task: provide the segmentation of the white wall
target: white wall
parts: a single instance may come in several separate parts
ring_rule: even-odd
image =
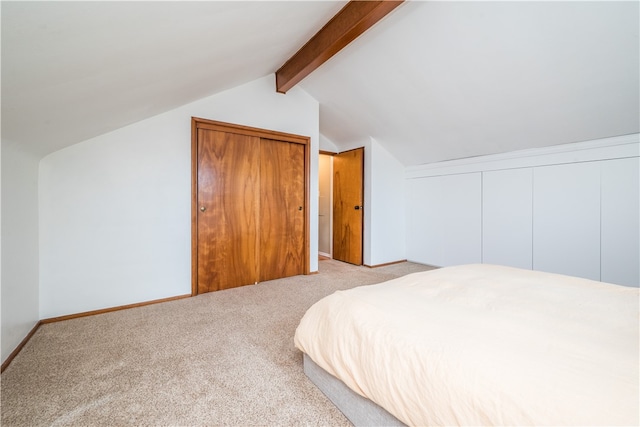
[[[630,286],[640,286],[640,151],[639,134],[598,140],[406,168],[407,190],[407,256],[410,260],[443,266],[472,262],[480,262],[509,265],[582,277]]]
[[[2,139],[1,170],[1,202],[2,206],[1,229],[1,266],[1,355],[3,363],[39,320],[38,303],[38,283],[39,277],[38,242],[38,158],[22,150],[17,144]]]
[[[5,354],[2,350],[6,347],[2,341],[3,332],[1,327],[4,323],[2,320],[2,254],[2,208],[2,159],[2,144],[0,141],[0,363],[4,362],[6,358]],[[10,348],[12,347],[12,343],[8,342]]]
[[[404,166],[373,138],[368,148],[370,163],[370,188],[369,203],[370,221],[369,226],[370,240],[369,258],[365,264],[374,266],[405,259],[405,205],[404,182]]]
[[[275,92],[273,76],[268,76],[110,133],[80,143],[45,157],[40,163],[40,317],[45,318],[191,293],[191,213],[191,116],[304,135],[311,137],[310,192],[310,270],[317,270],[319,112],[317,102],[299,88],[282,95]]]
[[[319,150],[335,153],[337,153],[338,149],[334,143],[326,137],[320,133],[319,138]]]

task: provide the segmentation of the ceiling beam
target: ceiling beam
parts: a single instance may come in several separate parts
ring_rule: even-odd
[[[285,93],[312,72],[364,32],[401,4],[404,0],[396,1],[391,0],[379,1],[355,1],[351,0],[337,14],[276,72],[276,92]]]

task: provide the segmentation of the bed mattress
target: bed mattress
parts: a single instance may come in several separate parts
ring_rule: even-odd
[[[318,365],[360,395],[371,400],[408,425],[639,425],[639,289],[559,275],[490,265],[465,265],[412,274],[380,284],[339,291],[318,302],[307,311],[296,330],[295,345]]]

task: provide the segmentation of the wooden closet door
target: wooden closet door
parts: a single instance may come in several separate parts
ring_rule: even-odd
[[[364,149],[360,148],[334,155],[334,213],[333,258],[342,261],[362,266],[363,260],[363,230],[364,212],[363,208],[364,190]]]
[[[197,229],[197,257],[198,293],[218,290],[256,283],[259,275],[258,244],[259,181],[260,162],[259,137],[202,129],[198,129],[197,148],[198,152]]]
[[[264,281],[301,274],[304,274],[305,216],[305,150],[304,145],[262,138],[260,142],[260,264],[260,281]]]

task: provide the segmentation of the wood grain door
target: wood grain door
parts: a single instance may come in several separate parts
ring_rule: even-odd
[[[298,274],[309,274],[309,220],[308,216],[309,194],[309,138],[302,136],[197,118],[192,119],[192,295],[235,287]]]
[[[260,144],[260,260],[260,282],[304,273],[305,223],[305,146],[298,144],[262,138]]]
[[[363,232],[364,212],[363,208],[364,190],[363,182],[364,178],[364,148],[360,148],[334,155],[334,209],[333,258],[342,261],[357,265],[363,265]]]
[[[260,152],[257,148],[260,142],[258,137],[204,129],[198,129],[197,204],[197,293],[202,293],[256,283],[259,277],[258,244],[258,227]]]

